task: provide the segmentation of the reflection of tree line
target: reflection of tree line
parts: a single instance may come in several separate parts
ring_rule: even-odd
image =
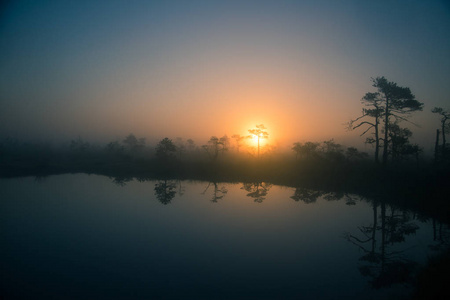
[[[418,263],[405,258],[405,249],[399,249],[398,245],[404,242],[407,236],[414,235],[419,228],[414,222],[415,217],[410,213],[388,205],[381,201],[372,201],[372,223],[367,226],[359,226],[356,234],[346,233],[344,237],[348,241],[359,248],[364,253],[359,259],[359,270],[362,275],[369,278],[369,282],[373,288],[378,289],[396,284],[412,284],[417,270]],[[359,196],[342,192],[329,192],[297,187],[290,198],[297,202],[301,201],[307,204],[315,203],[319,198],[329,201],[344,200],[346,205],[354,205],[360,200]],[[186,192],[181,180],[170,180],[166,179],[157,181],[154,186],[154,194],[160,203],[164,205],[170,204],[176,195],[181,196]],[[273,185],[266,182],[248,182],[241,185],[240,189],[246,191],[246,196],[252,199],[257,203],[263,203]],[[433,232],[434,244],[429,246],[431,250],[439,251],[448,247],[450,239],[449,229],[433,219]],[[227,184],[211,181],[206,186],[201,195],[208,195],[211,203],[217,203],[225,198],[228,193]],[[117,177],[112,180],[118,185],[122,186],[134,178],[124,177]],[[146,181],[151,179],[141,178],[135,178],[139,181]]]
[[[169,204],[176,195],[178,194],[179,197],[183,196],[185,192],[185,187],[180,180],[170,180],[164,179],[166,180],[161,180],[156,183],[155,182],[154,192],[155,190],[155,195],[160,202],[165,205]]]
[[[450,244],[450,236],[449,225],[443,225],[443,223],[433,219],[432,223],[433,225],[433,238],[434,244],[429,246],[431,250],[434,250],[439,251],[444,250],[448,248]]]
[[[265,182],[255,182],[253,183],[243,183],[243,186],[240,188],[248,192],[247,197],[250,197],[254,199],[254,202],[261,203],[265,200],[266,196],[267,196],[268,192],[272,186],[273,185]]]
[[[176,195],[183,196],[185,192],[185,188],[181,180],[173,180],[163,179],[165,180],[160,180],[155,183],[154,190],[154,194],[161,203],[165,205],[169,204]],[[153,180],[150,178],[122,176],[112,178],[112,182],[120,186],[125,186],[129,182],[135,179],[140,182],[143,182]]]
[[[390,286],[396,283],[411,283],[417,263],[407,259],[403,256],[404,250],[398,250],[390,249],[395,245],[405,241],[406,236],[415,234],[419,227],[413,222],[410,213],[399,210],[382,202],[373,201],[372,205],[373,213],[373,223],[369,226],[362,226],[358,227],[359,231],[358,235],[346,234],[345,238],[365,253],[360,258],[361,265],[359,267],[360,273],[364,276],[370,277],[372,287],[379,288]]]
[[[290,198],[296,201],[302,201],[307,204],[316,202],[319,197],[323,197],[325,200],[330,201],[339,200],[345,197],[347,205],[356,205],[356,197],[349,194],[341,192],[326,192],[298,187]],[[154,193],[156,197],[161,203],[165,205],[169,204],[176,195],[182,196],[185,192],[185,188],[182,184],[182,180],[174,180],[164,179],[156,182],[154,188]],[[260,181],[255,182],[244,182],[240,189],[247,192],[246,196],[252,198],[257,203],[262,203],[266,198],[273,185],[271,183]],[[225,184],[213,181],[207,183],[207,185],[201,194],[204,195],[208,192],[211,192],[211,202],[216,203],[223,199],[227,195],[228,190]],[[149,178],[130,177],[124,176],[113,177],[111,181],[120,186],[124,186],[129,182],[135,179],[140,182],[154,180]]]
[[[242,183],[242,187],[239,189],[249,192],[245,195],[255,200],[254,202],[260,203],[264,200],[268,193],[268,192],[273,185],[265,182],[254,182],[252,183]],[[228,190],[225,185],[215,182],[209,182],[205,189],[202,193],[202,195],[205,195],[207,191],[211,188],[211,202],[216,203],[224,198],[228,192]]]
[[[310,189],[301,187],[296,187],[294,193],[290,198],[297,202],[302,201],[307,204],[314,203],[321,197],[328,201],[335,201],[340,200],[344,198],[347,205],[355,205],[357,197],[353,195],[347,193],[341,192],[328,192]]]
[[[395,261],[394,258],[399,256],[402,252],[388,252],[387,247],[404,241],[407,235],[415,234],[419,227],[411,221],[411,217],[407,212],[398,210],[381,202],[374,201],[372,205],[373,211],[373,225],[358,227],[362,238],[347,233],[346,238],[365,252],[364,256],[359,260],[368,262],[369,264],[360,268],[361,273],[374,278],[373,285],[381,288],[383,279],[387,276],[391,276],[393,272],[393,267],[400,268],[407,272],[411,267],[408,262],[400,260]],[[355,205],[360,198],[355,195],[342,192],[328,192],[300,187],[296,187],[290,198],[297,202],[301,201],[307,204],[315,203],[320,198],[329,201],[345,200],[346,205]],[[178,193],[179,198],[186,192],[181,180],[174,180],[164,179],[156,182],[154,188],[154,194],[159,201],[165,205],[169,204]],[[247,192],[246,196],[251,198],[257,203],[263,203],[273,185],[266,182],[254,182],[242,183],[241,189]],[[439,250],[448,246],[450,239],[448,230],[444,229],[442,224],[433,218],[433,236],[436,244],[429,247],[433,250]],[[208,183],[202,194],[203,195],[210,191],[210,201],[216,203],[225,198],[228,192],[226,184],[213,181]],[[150,181],[154,179],[143,177],[118,176],[111,179],[116,185],[123,186],[134,179],[140,182]],[[379,249],[376,248],[377,240],[377,232],[381,239]]]
[[[156,182],[154,188],[154,194],[161,203],[165,205],[169,204],[176,195],[182,196],[185,192],[185,188],[180,180],[172,180],[164,179]],[[265,200],[269,190],[272,186],[272,184],[265,182],[253,182],[251,183],[242,183],[241,189],[249,192],[245,195],[255,200],[253,201],[259,203]],[[211,192],[211,202],[216,203],[223,199],[228,194],[228,190],[225,184],[212,181],[207,184],[207,185],[203,192],[200,194],[205,195],[208,191]],[[112,182],[120,186],[125,186],[128,182],[132,181],[135,177],[120,176],[112,178]],[[152,180],[148,178],[135,178],[140,182]]]
[[[220,200],[223,199],[228,192],[227,188],[224,186],[219,187],[219,184],[216,182],[209,182],[206,188],[202,193],[202,195],[206,195],[205,194],[211,186],[213,187],[212,191],[211,202],[216,203]]]
[[[405,249],[398,250],[393,247],[405,242],[406,236],[415,234],[419,227],[412,220],[417,219],[408,212],[390,206],[383,202],[372,201],[373,217],[373,221],[371,225],[358,227],[359,231],[358,234],[346,234],[345,237],[348,241],[355,245],[364,253],[359,259],[360,263],[359,268],[361,275],[371,278],[370,283],[372,287],[377,289],[390,286],[398,283],[409,284],[414,282],[418,264],[411,260],[405,258]],[[303,188],[296,188],[294,194],[291,198],[296,201],[302,201],[307,204],[314,203],[320,198],[329,201],[345,199],[346,205],[355,205],[357,200],[361,197],[341,192],[327,192]],[[448,248],[450,240],[450,233],[443,224],[433,219],[433,236],[434,244],[429,246],[431,250],[440,251]]]

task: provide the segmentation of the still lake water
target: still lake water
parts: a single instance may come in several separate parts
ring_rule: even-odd
[[[436,244],[432,221],[421,222],[412,214],[379,204],[375,205],[356,195],[338,195],[266,184],[241,184],[176,181],[131,181],[126,183],[103,176],[81,174],[52,176],[39,181],[29,177],[0,180],[1,218],[1,290],[6,299],[274,299],[378,299],[382,297],[398,297],[407,294],[410,286],[407,282],[388,286],[383,278],[398,265],[395,274],[402,278],[413,271],[406,266],[425,263],[428,256],[435,254],[429,246]]]

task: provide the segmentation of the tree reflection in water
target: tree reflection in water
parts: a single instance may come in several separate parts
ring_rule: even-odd
[[[219,186],[217,182],[209,182],[206,188],[201,194],[204,195],[212,185],[213,189],[213,191],[211,199],[211,202],[216,203],[220,200],[223,199],[228,192],[227,188],[224,185],[219,188]]]
[[[155,191],[155,195],[160,202],[165,205],[169,204],[171,201],[175,196],[177,192],[176,187],[177,189],[177,185],[175,181],[169,180],[162,180],[155,184],[154,191]]]
[[[307,204],[313,203],[317,201],[317,199],[323,195],[324,193],[320,191],[303,188],[299,187],[295,189],[294,195],[290,197],[292,199],[298,202],[298,201],[302,201]]]
[[[358,227],[359,232],[356,236],[349,233],[345,234],[346,239],[361,249],[365,253],[360,258],[361,265],[359,267],[360,273],[364,276],[371,278],[370,283],[372,287],[377,289],[390,286],[397,283],[402,283],[407,284],[412,282],[417,263],[413,261],[406,259],[403,254],[407,249],[401,250],[390,249],[396,244],[403,243],[406,236],[415,234],[419,227],[413,222],[410,214],[387,205],[383,202],[379,203],[375,201],[372,203],[373,213],[373,221],[371,225]],[[380,244],[377,248],[377,239]],[[380,211],[380,216],[377,215]]]
[[[115,176],[117,177],[113,177],[112,180],[113,183],[119,186],[125,186],[127,182],[129,182],[133,180],[133,177],[127,176]],[[110,179],[112,178],[110,177],[109,177]]]
[[[273,185],[265,182],[257,182],[255,183],[243,183],[243,187],[240,188],[248,192],[247,196],[253,198],[254,202],[261,203],[262,203],[271,187]]]
[[[178,190],[177,192],[179,197],[183,196],[185,193],[185,185],[183,185],[181,180],[177,180],[176,182],[178,186]]]
[[[328,201],[336,201],[340,200],[345,197],[347,205],[352,205],[356,204],[355,197],[346,193],[342,192],[327,192],[300,187],[296,187],[294,193],[290,198],[297,202],[302,201],[307,204],[314,203],[321,197]]]

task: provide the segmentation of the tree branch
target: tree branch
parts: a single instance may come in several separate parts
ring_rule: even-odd
[[[406,118],[399,116],[395,114],[391,114],[394,118],[402,120],[407,122],[419,128],[421,128],[421,126],[411,121]]]
[[[371,126],[367,128],[360,136],[362,136],[367,133],[370,129],[374,127],[375,126]]]
[[[362,122],[359,124],[353,127],[353,129],[356,129],[365,124],[370,125],[370,127],[374,127],[375,125],[372,123],[367,121],[363,121],[365,122]]]

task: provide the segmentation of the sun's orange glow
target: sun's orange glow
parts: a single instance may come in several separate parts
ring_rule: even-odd
[[[251,137],[251,143],[255,146],[259,145],[258,144],[258,140],[259,138],[259,142],[260,146],[261,146],[267,143],[266,137],[265,139],[262,135],[262,134],[257,135],[252,134]]]
[[[252,135],[252,143],[254,143],[256,145],[258,142],[258,136],[256,135]]]
[[[248,130],[249,133],[247,145],[250,152],[255,152],[258,156],[265,151],[264,148],[269,144],[265,141],[269,138],[269,132],[268,134],[267,129],[264,125],[264,124],[261,124],[257,125],[253,128]]]

